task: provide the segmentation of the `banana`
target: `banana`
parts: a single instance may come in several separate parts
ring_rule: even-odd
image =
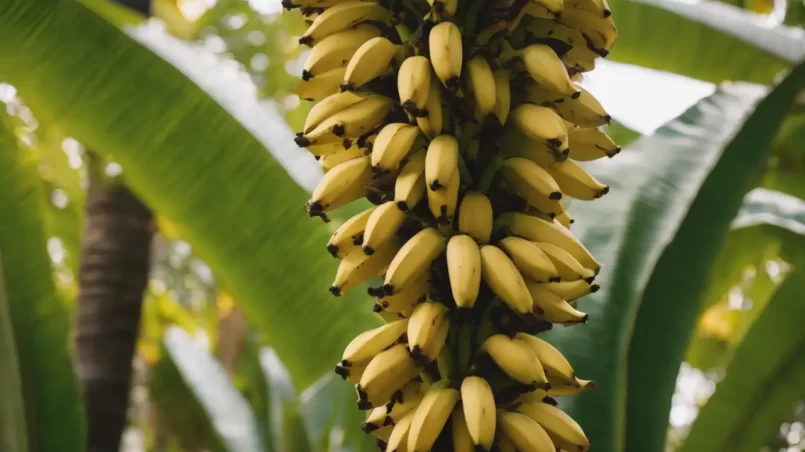
[[[591,283],[593,275],[592,271],[583,267],[573,256],[564,249],[555,244],[546,242],[532,242],[547,255],[554,264],[559,274],[560,280],[565,281],[587,280],[588,283]]]
[[[325,8],[333,6],[343,2],[345,0],[282,0],[281,3],[282,7],[290,11],[291,9],[298,8],[308,9],[313,8]],[[308,13],[303,11],[302,14],[307,17]]]
[[[377,299],[374,309],[376,312],[381,310],[393,313],[401,313],[409,310],[413,311],[413,308],[425,298],[431,283],[431,277],[430,272],[425,272],[420,276],[409,286],[395,294],[391,295],[385,295]]]
[[[546,7],[541,5],[534,2],[529,1],[523,8],[523,12],[527,15],[534,18],[556,20],[557,14],[551,11]]]
[[[531,161],[542,167],[546,167],[565,160],[570,151],[566,146],[562,146],[562,151],[552,147],[546,141],[534,141],[525,137],[522,133],[510,130],[509,133],[504,134],[503,141],[504,152],[508,156],[522,157]]]
[[[391,123],[383,127],[378,134],[373,145],[371,156],[371,163],[375,171],[385,173],[396,172],[400,164],[412,149],[420,136],[419,129],[415,126],[403,123]]]
[[[591,284],[583,280],[579,280],[575,281],[553,282],[544,284],[545,288],[561,297],[563,299],[568,301],[575,300],[591,293],[598,291],[600,287],[596,284]]]
[[[327,245],[327,249],[333,257],[340,258],[345,257],[347,253],[359,245],[362,239],[364,230],[369,217],[376,207],[371,207],[358,214],[353,216],[338,227],[331,237]]]
[[[405,59],[399,68],[397,82],[398,91],[403,109],[407,112],[416,117],[423,117],[427,115],[426,106],[431,88],[432,69],[429,60],[423,56],[413,56]]]
[[[589,316],[587,314],[577,310],[566,301],[562,299],[557,295],[538,284],[534,283],[527,283],[530,294],[534,300],[535,310],[545,320],[549,322],[568,325],[572,325],[586,322]]]
[[[425,228],[406,242],[394,257],[385,276],[384,291],[390,295],[403,290],[419,276],[427,270],[431,263],[446,249],[446,240],[435,228]]]
[[[348,63],[344,79],[340,86],[342,91],[352,91],[370,82],[385,73],[389,68],[394,57],[400,49],[400,46],[394,44],[384,37],[376,37],[367,41],[359,47]]]
[[[519,56],[526,70],[534,81],[548,89],[566,96],[578,96],[579,89],[570,79],[567,69],[562,61],[552,48],[544,44],[532,44],[519,51]],[[561,15],[564,19],[565,12]]]
[[[521,403],[543,403],[544,398],[548,395],[548,390],[542,389],[536,389],[536,390],[524,393],[519,396],[516,401],[513,405],[515,406]],[[552,383],[551,389],[553,389],[553,385]],[[549,380],[550,383],[550,377]]]
[[[454,91],[458,89],[462,71],[463,51],[462,37],[459,29],[455,23],[446,21],[439,23],[432,28],[428,38],[431,63],[436,74],[443,86]]]
[[[325,174],[337,166],[348,161],[354,160],[365,156],[365,151],[357,146],[352,146],[348,149],[324,156],[318,160]]]
[[[453,452],[474,452],[476,450],[469,432],[461,402],[455,407],[451,416],[453,448]]]
[[[307,205],[307,209],[311,216],[321,215],[345,204],[362,197],[367,193],[365,188],[371,181],[371,168],[368,157],[364,157],[347,161],[337,166],[325,174],[314,190]]]
[[[584,452],[590,448],[590,442],[579,425],[569,416],[560,409],[547,403],[538,403],[536,404],[524,404],[517,407],[516,411],[536,421],[548,434],[558,448],[570,451]]]
[[[344,140],[341,142],[334,142],[308,146],[305,148],[312,156],[320,158],[346,150],[350,149],[353,147],[358,147],[350,140]]]
[[[462,381],[461,390],[461,398],[463,406],[463,417],[472,442],[477,447],[489,452],[494,441],[496,429],[495,401],[491,387],[485,379],[477,376],[468,376]],[[474,448],[468,450],[478,450]]]
[[[480,290],[481,272],[481,260],[480,251],[474,239],[468,235],[460,234],[450,238],[447,247],[446,258],[451,291],[455,302],[459,309],[470,309],[474,306]]]
[[[503,69],[498,69],[493,72],[496,97],[494,112],[500,124],[503,125],[506,123],[511,107],[510,71]]]
[[[297,86],[295,92],[302,100],[315,101],[321,100],[340,91],[340,84],[343,79],[346,72],[346,67],[338,67],[324,72],[309,80],[302,80]]]
[[[583,380],[576,378],[574,385],[552,385],[551,389],[548,392],[551,397],[556,397],[576,395],[580,393],[597,387],[597,383],[592,380]]]
[[[558,23],[552,18],[547,19],[532,19],[526,28],[526,32],[529,37],[537,42],[550,43],[567,67],[580,71],[587,72],[595,69],[595,60],[607,51],[591,49],[580,30]]]
[[[395,240],[394,243],[387,243],[380,247],[375,253],[370,256],[366,255],[361,249],[354,249],[347,254],[341,261],[337,270],[335,278],[330,290],[333,295],[338,296],[342,295],[355,286],[373,277],[382,275],[388,267],[395,254],[400,249]]]
[[[389,440],[390,436],[393,431],[393,426],[385,426],[371,432],[371,434],[377,438],[379,442],[383,442],[384,443]]]
[[[547,242],[558,246],[570,254],[586,268],[591,269],[596,274],[600,268],[600,264],[576,237],[566,228],[554,221],[548,221],[532,216],[520,213],[510,213],[499,216],[496,225],[505,225],[512,235],[516,235],[535,242]]]
[[[573,198],[584,200],[591,200],[599,198],[609,192],[609,187],[597,181],[593,176],[577,163],[571,159],[545,168],[545,169],[554,179],[564,193]]]
[[[500,435],[497,441],[497,446],[500,452],[518,452],[514,445],[513,445],[509,439],[504,436]]]
[[[526,314],[532,312],[533,302],[525,282],[517,267],[511,260],[500,248],[490,245],[480,247],[482,275],[483,279],[494,293],[498,297],[513,310],[520,314]]]
[[[526,101],[554,109],[561,118],[577,126],[585,128],[591,128],[609,124],[611,117],[596,98],[589,91],[578,85],[579,92],[577,97],[565,96],[551,91],[542,86],[535,83],[525,83]]]
[[[498,367],[512,379],[531,388],[548,388],[548,380],[540,363],[535,354],[527,347],[503,334],[496,334],[486,339],[481,346],[482,350],[488,354]]]
[[[563,211],[556,216],[555,219],[558,223],[567,228],[569,228],[571,224],[572,224],[576,221],[566,212],[568,211]]]
[[[372,359],[361,377],[360,381],[356,387],[359,397],[359,409],[368,409],[383,405],[389,402],[394,394],[407,383],[417,377],[418,371],[415,363],[408,352],[406,343],[399,343],[381,352]]]
[[[536,421],[521,413],[498,410],[498,422],[503,435],[512,445],[518,452],[555,452],[556,448],[550,437],[543,427],[539,425]]]
[[[424,396],[424,390],[423,381],[415,380],[408,383],[396,394],[388,405],[378,407],[371,410],[361,427],[366,431],[368,429],[376,429],[383,426],[393,425],[399,422],[402,417],[416,408]]]
[[[444,427],[460,397],[458,390],[448,386],[448,380],[440,380],[429,388],[420,404],[415,411],[408,434],[407,452],[422,452],[430,450]]]
[[[604,157],[613,157],[619,153],[621,149],[610,137],[600,130],[595,128],[576,128],[568,131],[568,135],[570,150],[573,159],[577,161],[589,161]]]
[[[514,338],[528,345],[536,355],[543,367],[548,378],[556,378],[567,384],[574,384],[576,377],[575,372],[570,364],[561,352],[547,342],[534,336],[523,333],[517,333]]]
[[[325,38],[334,34],[348,29],[365,22],[379,22],[387,25],[391,25],[391,12],[378,3],[358,1],[347,1],[332,6],[316,17],[313,22],[299,39],[299,44],[313,46],[318,44]]]
[[[380,30],[372,25],[361,24],[356,27],[337,32],[324,38],[312,49],[305,63],[302,75],[302,80],[309,80],[333,69],[346,66],[359,47],[369,39],[380,36]]]
[[[409,319],[407,333],[409,349],[414,360],[422,364],[426,364],[436,359],[445,344],[450,324],[447,307],[440,303],[427,301],[419,304],[414,310]]]
[[[481,55],[477,55],[468,62],[464,70],[463,81],[463,92],[468,102],[468,108],[473,114],[475,118],[479,123],[483,124],[489,115],[495,114],[497,105],[496,83],[495,76],[486,59]]]
[[[428,205],[431,213],[440,225],[451,225],[453,221],[454,216],[457,205],[460,182],[460,175],[459,171],[455,171],[443,190],[427,190]]]
[[[459,153],[458,142],[453,136],[447,135],[440,135],[432,140],[428,146],[426,155],[425,172],[426,182],[430,190],[438,190],[446,188],[448,182],[458,170],[458,159]]]
[[[490,200],[485,194],[474,191],[466,193],[460,205],[458,216],[458,231],[473,238],[476,242],[483,244],[488,243],[491,236],[493,225],[493,209]]]
[[[395,180],[394,196],[394,200],[400,210],[407,212],[415,208],[425,195],[426,189],[425,175],[424,175],[426,155],[424,149],[413,152]]]
[[[528,3],[539,6],[551,12],[553,15],[558,17],[563,11],[565,9],[564,0],[529,0]]]
[[[345,367],[339,363],[339,364],[335,366],[335,373],[342,377],[342,379],[349,381],[350,383],[357,384],[365,371],[365,370],[369,363],[358,365],[353,365],[349,367]]]
[[[341,365],[347,367],[354,365],[368,364],[371,359],[382,351],[389,347],[399,340],[402,335],[406,333],[409,323],[408,319],[401,319],[364,332],[359,335],[348,344],[342,356]]]
[[[343,139],[357,139],[382,123],[391,111],[394,103],[391,99],[378,95],[369,95],[364,99],[329,117],[308,133],[295,138],[296,143],[301,147],[322,143],[343,141]]]
[[[568,0],[567,7],[587,11],[605,18],[610,17],[612,13],[607,1],[605,0]]]
[[[553,110],[545,107],[529,104],[522,104],[511,111],[509,116],[510,122],[514,128],[525,136],[527,139],[542,143],[547,143],[550,148],[562,151],[567,148],[568,138],[568,132],[561,119]]]
[[[513,157],[504,160],[500,169],[502,177],[524,198],[531,204],[534,205],[533,198],[547,198],[551,200],[558,200],[562,199],[562,193],[559,186],[546,169],[527,159],[519,157]]]
[[[431,139],[435,138],[442,134],[444,120],[442,102],[443,98],[439,81],[433,78],[431,80],[430,91],[426,105],[427,115],[423,117],[416,117],[417,124],[426,136]]]
[[[367,222],[363,238],[363,250],[366,255],[371,255],[375,253],[375,250],[385,244],[394,237],[405,219],[405,213],[400,210],[393,201],[388,201],[375,209],[370,216]]]
[[[445,14],[445,13],[449,16],[454,16],[458,7],[458,0],[427,0],[433,12],[439,15]]]
[[[549,256],[534,243],[519,237],[511,236],[501,240],[498,245],[511,259],[514,264],[523,275],[531,280],[539,282],[555,281],[559,280],[559,273]]]
[[[326,119],[343,110],[365,99],[365,96],[350,92],[338,93],[329,96],[314,105],[310,110],[306,118],[303,130],[304,133],[308,133]]]
[[[412,421],[416,410],[412,410],[402,417],[395,425],[391,435],[388,440],[385,451],[390,452],[407,452],[408,446],[408,436]]]
[[[594,48],[609,50],[613,47],[617,37],[617,29],[611,17],[604,17],[583,9],[570,8],[564,11],[559,19],[560,23],[579,29],[589,40]]]

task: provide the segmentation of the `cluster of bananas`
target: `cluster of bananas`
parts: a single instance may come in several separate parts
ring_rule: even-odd
[[[328,243],[328,251],[341,262],[330,290],[336,297],[375,277],[383,281],[368,291],[386,324],[357,336],[347,347],[335,372],[356,385],[359,409],[368,411],[363,429],[379,438],[378,445],[386,451],[586,451],[590,443],[577,423],[557,407],[555,397],[575,394],[594,387],[596,382],[579,379],[561,352],[535,335],[557,325],[583,324],[589,316],[577,309],[576,300],[599,289],[594,280],[601,266],[569,229],[572,219],[565,210],[564,197],[593,201],[609,191],[577,162],[615,156],[620,149],[599,127],[611,120],[598,101],[577,83],[613,46],[617,33],[605,0],[283,0],[286,9],[300,9],[309,25],[299,44],[311,47],[297,92],[301,98],[316,102],[295,142],[317,158],[326,172],[306,206],[308,213],[328,221],[327,213],[365,197],[374,205],[340,224]]]

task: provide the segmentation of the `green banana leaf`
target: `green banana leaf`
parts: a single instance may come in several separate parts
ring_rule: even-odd
[[[74,373],[68,333],[70,318],[57,293],[51,276],[51,264],[46,247],[46,235],[43,227],[44,211],[46,202],[35,166],[35,162],[27,151],[19,147],[9,118],[0,114],[0,220],[0,255],[2,259],[6,299],[2,303],[10,316],[2,327],[4,335],[11,333],[16,347],[15,353],[4,356],[2,368],[10,373],[8,383],[13,385],[15,372],[22,383],[22,391],[1,401],[13,404],[16,397],[23,396],[25,416],[16,427],[27,426],[27,451],[47,451],[84,450],[86,429],[79,386]]]
[[[619,32],[618,40],[608,59],[612,60],[680,74],[697,79],[718,83],[728,80],[739,80],[767,84],[783,69],[805,58],[805,38],[800,29],[784,26],[769,28],[757,23],[757,18],[737,8],[709,1],[692,4],[677,1],[657,0],[610,0],[610,4]]]
[[[248,403],[233,386],[225,369],[185,331],[174,325],[165,330],[163,337],[163,357],[155,366],[151,383],[151,393],[155,402],[170,423],[174,431],[186,442],[198,447],[204,446],[220,452],[265,451],[258,422]]]
[[[12,450],[22,452],[28,452],[28,445],[25,408],[16,347],[17,347],[13,332],[13,327],[3,271],[2,256],[0,256],[0,362],[4,363],[0,372],[0,415],[0,450]]]
[[[805,396],[805,331],[802,327],[805,322],[805,311],[802,307],[802,295],[805,291],[805,253],[801,253],[802,260],[793,264],[797,267],[785,280],[777,290],[773,298],[749,330],[726,370],[726,377],[718,385],[715,392],[700,412],[679,452],[718,451],[756,452],[766,445],[781,423],[792,413],[795,402]]]
[[[272,451],[287,451],[310,452],[314,450],[311,444],[311,439],[300,402],[295,386],[290,374],[275,351],[270,348],[263,348],[259,353],[259,360],[268,393],[268,409],[269,435],[273,441]]]
[[[759,177],[770,149],[770,145],[795,96],[805,85],[805,62],[797,67],[761,101],[736,134],[728,139],[726,146],[707,167],[708,173],[701,181],[684,217],[680,217],[677,230],[653,268],[653,273],[646,286],[634,325],[628,359],[627,434],[626,449],[631,450],[660,450],[664,446],[671,401],[679,368],[699,311],[699,299],[706,286],[708,271],[716,260],[726,234],[742,203],[742,199]],[[702,143],[689,142],[699,156],[707,154]],[[678,154],[683,150],[677,147],[673,151]],[[647,417],[646,412],[656,413]]]
[[[177,41],[148,29],[126,28],[158,48],[160,54],[193,75],[196,82],[82,5],[72,0],[9,0],[0,5],[0,39],[6,49],[0,53],[0,77],[14,84],[26,102],[43,121],[59,125],[89,148],[102,150],[123,166],[127,185],[154,210],[170,219],[230,290],[251,323],[276,350],[300,387],[306,387],[332,366],[332,360],[356,333],[380,323],[357,289],[342,299],[333,299],[327,291],[338,263],[328,256],[324,247],[331,229],[306,216],[303,207],[307,196],[276,160],[295,168],[294,178],[309,188],[320,174],[308,155],[298,149],[286,150],[292,136],[279,117],[257,104],[241,78],[225,79],[220,66],[204,64],[200,54]]]
[[[763,187],[783,192],[805,199],[805,184],[801,183],[805,175],[805,147],[801,146],[805,139],[805,100],[800,98],[798,106],[794,108],[781,129],[774,146],[774,152],[761,183]]]

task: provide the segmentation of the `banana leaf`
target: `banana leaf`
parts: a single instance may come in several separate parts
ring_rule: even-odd
[[[268,416],[267,416],[269,435],[272,439],[273,451],[287,451],[310,452],[315,450],[311,444],[311,438],[303,414],[303,410],[292,378],[274,350],[270,348],[265,348],[259,351],[259,361],[268,395]]]
[[[151,28],[126,27],[127,31],[156,47],[162,59],[78,2],[70,0],[9,0],[0,4],[0,39],[6,48],[0,54],[0,77],[15,85],[23,99],[44,122],[56,124],[90,148],[103,150],[124,168],[125,183],[151,208],[171,220],[232,293],[250,322],[276,350],[300,387],[306,387],[331,367],[331,361],[356,333],[380,323],[357,289],[341,299],[334,299],[327,293],[337,262],[327,256],[324,246],[332,229],[306,216],[303,207],[308,194],[296,182],[310,188],[321,174],[309,156],[300,150],[286,150],[293,134],[281,123],[281,117],[256,102],[246,76],[226,79],[232,68],[217,64],[210,54],[201,54]],[[291,178],[277,160],[291,167]]]
[[[27,427],[27,439],[18,438],[16,446],[28,449],[7,448],[3,450],[51,451],[84,450],[86,428],[79,386],[73,370],[69,336],[69,316],[56,291],[51,273],[51,265],[46,246],[47,237],[43,226],[46,201],[35,166],[35,161],[27,151],[19,147],[9,118],[2,114],[0,118],[0,217],[0,252],[6,299],[1,302],[5,316],[1,334],[8,338],[9,332],[14,340],[3,341],[7,347],[15,343],[15,350],[4,349],[3,371],[10,374],[2,377],[4,389],[13,391],[14,381],[18,378],[22,383],[21,391],[0,398],[5,414],[6,404],[13,408],[21,396],[24,405],[24,417],[3,422],[4,441],[12,441],[19,431],[6,437],[6,429]]]
[[[9,303],[3,271],[2,262],[2,256],[0,256],[0,362],[4,363],[0,375],[0,418],[0,449],[28,452],[28,445],[25,408],[17,354]]]

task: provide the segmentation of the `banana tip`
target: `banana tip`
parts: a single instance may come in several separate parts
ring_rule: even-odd
[[[302,135],[297,135],[294,139],[295,143],[300,147],[306,147],[311,145],[312,144],[310,140],[306,137]]]
[[[366,246],[364,246],[363,249],[365,255],[370,256],[374,254],[375,252],[375,251],[372,247]]]
[[[584,315],[581,320],[581,323],[587,323],[587,322],[589,318],[589,314],[584,314]]]
[[[603,12],[603,17],[606,18],[610,17],[612,14],[611,10],[607,9],[606,8]]]
[[[342,377],[342,379],[346,380],[346,379],[349,375],[349,369],[346,368],[339,365],[336,365],[334,371],[336,374]]]
[[[347,81],[345,80],[341,82],[340,87],[341,92],[353,91],[354,89],[354,85]]]
[[[367,400],[363,399],[358,401],[357,405],[359,410],[369,410],[373,408],[373,404]],[[365,397],[365,392],[364,395]]]
[[[313,78],[313,75],[308,71],[303,69],[301,77],[303,81],[308,81]]]
[[[590,292],[593,293],[598,292],[596,291],[600,290],[600,285],[593,283],[590,288]]]
[[[556,192],[551,192],[549,195],[549,199],[554,200],[561,200],[563,195],[562,194],[560,191],[554,191]]]
[[[400,201],[395,205],[402,211],[407,213],[409,211],[409,207],[407,203],[404,201]]]
[[[327,248],[327,250],[332,256],[333,257],[337,258],[338,256],[338,252],[339,248],[337,246],[333,245],[328,245]]]
[[[581,90],[577,90],[579,91],[575,91],[572,95],[571,93],[571,99],[575,99],[574,100],[579,98],[581,94]]]
[[[298,41],[300,45],[306,45],[306,46],[312,43],[313,40],[311,36],[301,36]]]
[[[558,404],[558,402],[553,398],[549,396],[547,396],[543,398],[542,402],[548,404],[548,405],[557,406]]]
[[[595,277],[594,276],[590,276],[582,279],[589,284],[592,284],[594,280]]]
[[[342,295],[341,290],[338,286],[334,285],[329,288],[330,293],[337,297],[338,297]]]

